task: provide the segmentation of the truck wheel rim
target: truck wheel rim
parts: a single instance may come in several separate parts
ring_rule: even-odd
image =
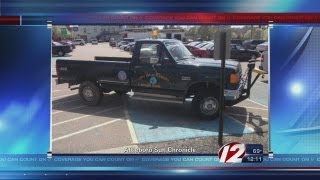
[[[85,87],[83,90],[83,96],[86,101],[93,101],[95,95],[93,91],[90,87]]]
[[[215,99],[217,98],[212,97],[208,97],[204,99],[203,99],[200,104],[200,108],[202,113],[206,115],[212,115],[216,113],[218,109],[219,105],[217,100]]]
[[[62,50],[61,52],[60,50],[58,53],[59,56],[62,56],[63,54]]]

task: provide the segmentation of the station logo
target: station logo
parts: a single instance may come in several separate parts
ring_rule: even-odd
[[[244,156],[245,156],[246,148],[245,144],[240,143],[236,142],[234,142],[226,144],[220,148],[218,153],[219,161],[219,162],[227,164],[237,163],[241,163]]]

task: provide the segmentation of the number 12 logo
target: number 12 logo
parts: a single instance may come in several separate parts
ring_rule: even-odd
[[[219,159],[221,163],[241,163],[243,158],[245,154],[245,144],[242,144],[237,142],[234,142],[226,144],[220,148],[218,153]]]

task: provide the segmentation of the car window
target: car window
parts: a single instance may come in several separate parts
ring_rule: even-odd
[[[141,64],[154,64],[152,63],[158,60],[159,61],[160,57],[159,59],[160,54],[159,50],[160,48],[160,44],[156,43],[146,43],[141,45],[140,52],[139,60]]]
[[[181,42],[177,41],[170,41],[168,42],[164,42],[165,47],[167,48],[172,57],[175,61],[185,60],[191,58],[193,58],[193,55],[191,53]]]

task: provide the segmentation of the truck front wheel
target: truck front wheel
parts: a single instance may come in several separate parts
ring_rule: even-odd
[[[218,93],[213,92],[209,91],[204,91],[206,92],[201,92],[195,95],[195,96],[192,101],[192,105],[193,107],[200,116],[205,119],[211,119],[217,117],[219,113],[220,104],[219,99]]]
[[[98,105],[101,101],[103,97],[103,93],[99,87],[94,83],[89,81],[86,81],[82,83],[79,88],[79,94],[83,101],[88,105],[93,106]]]

